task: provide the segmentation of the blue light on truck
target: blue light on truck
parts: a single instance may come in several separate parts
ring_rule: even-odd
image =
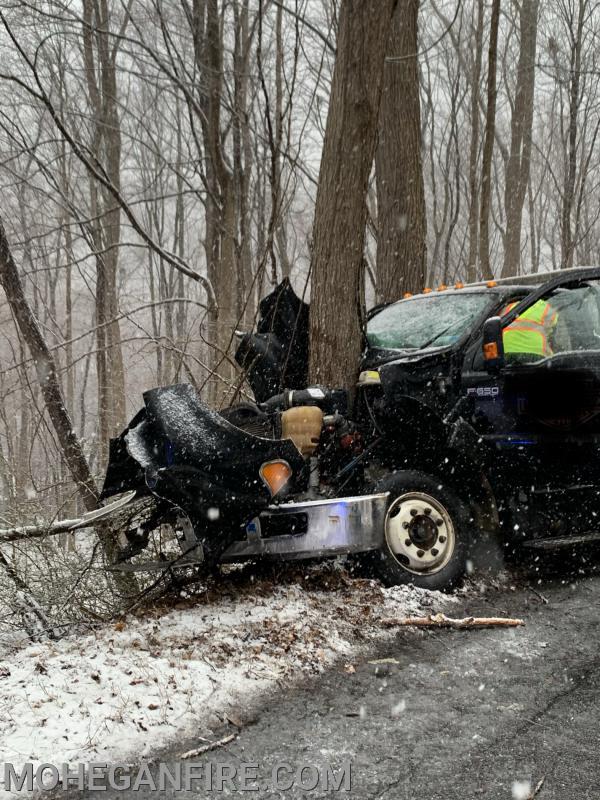
[[[512,438],[508,438],[498,442],[499,445],[504,446],[526,446],[536,444],[535,440],[522,438],[518,439]]]

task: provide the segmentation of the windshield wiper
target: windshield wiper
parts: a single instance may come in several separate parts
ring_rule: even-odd
[[[432,345],[436,341],[447,333],[453,328],[458,326],[470,319],[471,315],[466,315],[465,317],[461,318],[457,321],[453,322],[440,332],[437,333],[425,343],[419,346],[417,349],[422,350],[426,349]]]

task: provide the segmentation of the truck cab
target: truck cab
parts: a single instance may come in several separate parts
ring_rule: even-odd
[[[362,406],[374,427],[384,433],[386,444],[383,460],[386,465],[420,470],[440,476],[465,497],[479,529],[501,529],[506,547],[519,543],[542,549],[599,540],[597,495],[600,484],[599,436],[600,432],[600,268],[580,268],[542,277],[527,276],[538,284],[495,282],[414,296],[376,312],[368,321],[366,350],[359,379]],[[548,354],[503,352],[503,332],[531,307],[543,300],[556,315]],[[493,345],[497,358],[486,359],[484,345]]]

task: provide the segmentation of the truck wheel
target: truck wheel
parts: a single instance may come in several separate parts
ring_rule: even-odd
[[[389,504],[385,519],[384,546],[374,557],[374,569],[386,585],[412,584],[420,588],[443,590],[451,588],[465,573],[470,534],[469,514],[466,506],[453,492],[436,478],[418,471],[400,471],[392,474],[377,485],[376,492],[390,492]]]

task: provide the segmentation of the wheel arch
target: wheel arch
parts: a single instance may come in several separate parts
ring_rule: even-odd
[[[438,459],[419,458],[417,453],[400,452],[396,458],[387,458],[384,467],[385,473],[389,475],[396,471],[416,470],[438,478],[452,488],[468,507],[472,516],[473,526],[478,531],[495,534],[499,531],[500,523],[496,496],[488,475],[481,465],[456,450],[448,449]]]

